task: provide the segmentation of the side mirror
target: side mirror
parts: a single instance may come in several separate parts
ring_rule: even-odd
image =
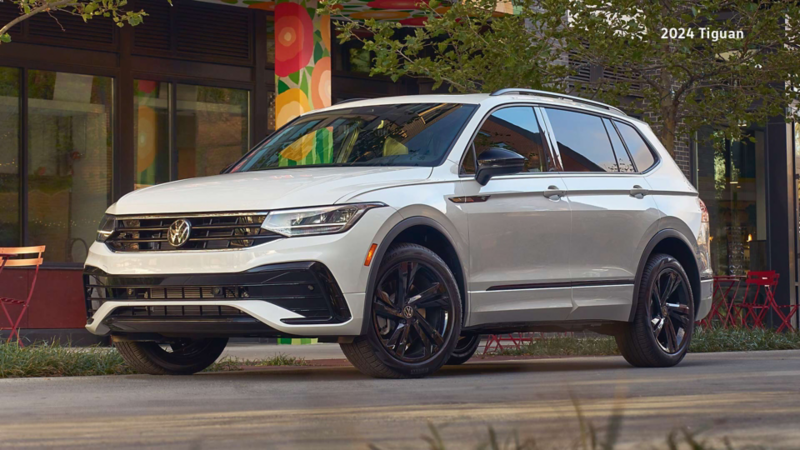
[[[482,185],[486,185],[491,178],[495,176],[519,173],[523,171],[526,158],[513,151],[501,148],[492,147],[481,153],[477,160],[477,164],[476,181]]]

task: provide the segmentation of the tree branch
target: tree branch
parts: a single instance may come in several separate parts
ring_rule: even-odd
[[[35,15],[55,8],[59,8],[76,2],[76,0],[62,0],[52,3],[47,3],[33,9],[28,13],[19,16],[1,28],[0,29],[0,36],[4,35],[13,27],[17,24]]]

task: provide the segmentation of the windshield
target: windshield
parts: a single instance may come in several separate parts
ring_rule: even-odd
[[[231,172],[242,172],[295,167],[326,166],[435,166],[441,162],[476,106],[444,103],[427,103],[423,104],[398,104],[347,108],[305,116],[289,124],[238,162]]]

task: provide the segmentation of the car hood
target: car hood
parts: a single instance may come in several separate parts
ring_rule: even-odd
[[[148,214],[268,210],[335,204],[345,196],[349,198],[361,192],[388,187],[407,184],[427,179],[433,170],[429,167],[333,167],[329,168],[305,168],[283,169],[227,174],[176,181],[142,189],[129,193],[108,209],[108,214]]]

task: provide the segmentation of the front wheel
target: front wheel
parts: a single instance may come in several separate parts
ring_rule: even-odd
[[[694,328],[695,314],[693,297],[688,277],[680,263],[672,256],[664,254],[656,254],[651,256],[644,269],[640,283],[640,291],[633,322],[627,324],[616,337],[617,343],[621,353],[630,364],[639,367],[667,367],[676,365],[684,358],[688,350]]]
[[[390,248],[380,266],[374,290],[367,298],[371,303],[368,332],[350,342],[340,344],[343,352],[349,361],[364,374],[380,378],[408,378],[425,376],[438,370],[451,355],[458,339],[462,317],[461,302],[457,282],[447,265],[436,253],[425,247],[415,244],[399,244]]]
[[[118,341],[113,343],[127,364],[139,373],[155,375],[187,375],[202,371],[215,362],[225,349],[228,339],[224,338],[213,338],[215,339],[181,340],[166,344],[147,342]]]

